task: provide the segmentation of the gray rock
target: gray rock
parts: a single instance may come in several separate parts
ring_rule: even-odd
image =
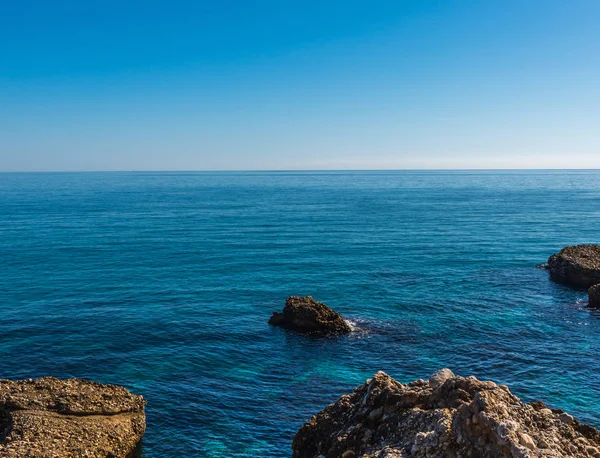
[[[448,368],[444,368],[439,370],[433,374],[429,379],[429,383],[432,389],[435,389],[444,384],[445,381],[455,377],[452,371]]]
[[[574,417],[572,416],[567,413],[563,413],[559,415],[559,420],[566,424],[570,425],[571,424],[574,422]]]

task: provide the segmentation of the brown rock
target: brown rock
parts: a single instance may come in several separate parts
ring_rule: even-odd
[[[589,306],[595,308],[600,308],[600,284],[597,284],[589,288],[588,292],[589,298]]]
[[[344,321],[340,314],[334,311],[324,304],[316,301],[310,296],[305,297],[291,296],[286,300],[286,304],[282,313],[274,312],[269,321],[269,324],[286,328],[305,333],[322,335],[350,333],[352,330],[348,324]]]
[[[600,283],[600,245],[594,244],[569,246],[564,248],[557,254],[552,255],[548,261],[548,269],[550,273],[550,278],[554,281],[576,287],[588,288],[592,286]]]
[[[434,457],[457,458],[462,457],[495,458],[534,457],[539,458],[594,457],[600,446],[600,434],[592,427],[580,424],[575,418],[569,424],[563,411],[552,411],[539,401],[532,405],[523,403],[503,385],[480,381],[473,377],[466,378],[455,376],[447,379],[435,389],[428,383],[406,385],[399,383],[383,372],[379,372],[366,383],[317,414],[298,431],[292,444],[293,458],[339,457],[351,449],[357,458],[408,457],[423,458]],[[417,404],[409,406],[389,401],[401,398],[408,392],[417,392]],[[386,414],[380,417],[368,414],[385,405]],[[370,428],[357,428],[367,417]]]
[[[60,380],[52,377],[45,377],[40,379],[23,381],[0,380],[0,458],[15,458],[19,457],[44,458],[56,457],[125,458],[133,452],[145,432],[145,402],[142,397],[133,395],[121,387],[77,379]]]

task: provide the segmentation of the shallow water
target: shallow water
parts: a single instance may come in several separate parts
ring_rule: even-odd
[[[0,378],[26,378],[46,375],[83,377],[123,385],[147,398],[148,426],[142,456],[289,457],[291,440],[296,430],[315,413],[381,369],[405,383],[447,365],[460,375],[473,375],[508,385],[525,400],[541,399],[600,428],[600,314],[585,308],[587,293],[551,283],[546,272],[535,267],[566,244],[600,241],[600,171],[562,172],[153,173],[0,174],[0,353]],[[287,295],[311,295],[341,312],[361,330],[349,336],[329,339],[306,338],[266,324],[272,311],[282,309]]]

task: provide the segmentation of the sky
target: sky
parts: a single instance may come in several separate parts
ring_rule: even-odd
[[[0,171],[406,169],[600,168],[600,0],[368,0],[325,0],[113,1],[0,1]]]

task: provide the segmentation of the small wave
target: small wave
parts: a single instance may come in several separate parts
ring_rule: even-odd
[[[368,325],[367,327],[365,324],[366,323],[364,320],[354,319],[345,319],[344,321],[348,324],[351,329],[352,333],[359,334],[365,334],[369,333]]]
[[[344,321],[347,323],[350,328],[352,332],[356,332],[358,329],[356,322],[355,322],[351,320],[345,319]]]

